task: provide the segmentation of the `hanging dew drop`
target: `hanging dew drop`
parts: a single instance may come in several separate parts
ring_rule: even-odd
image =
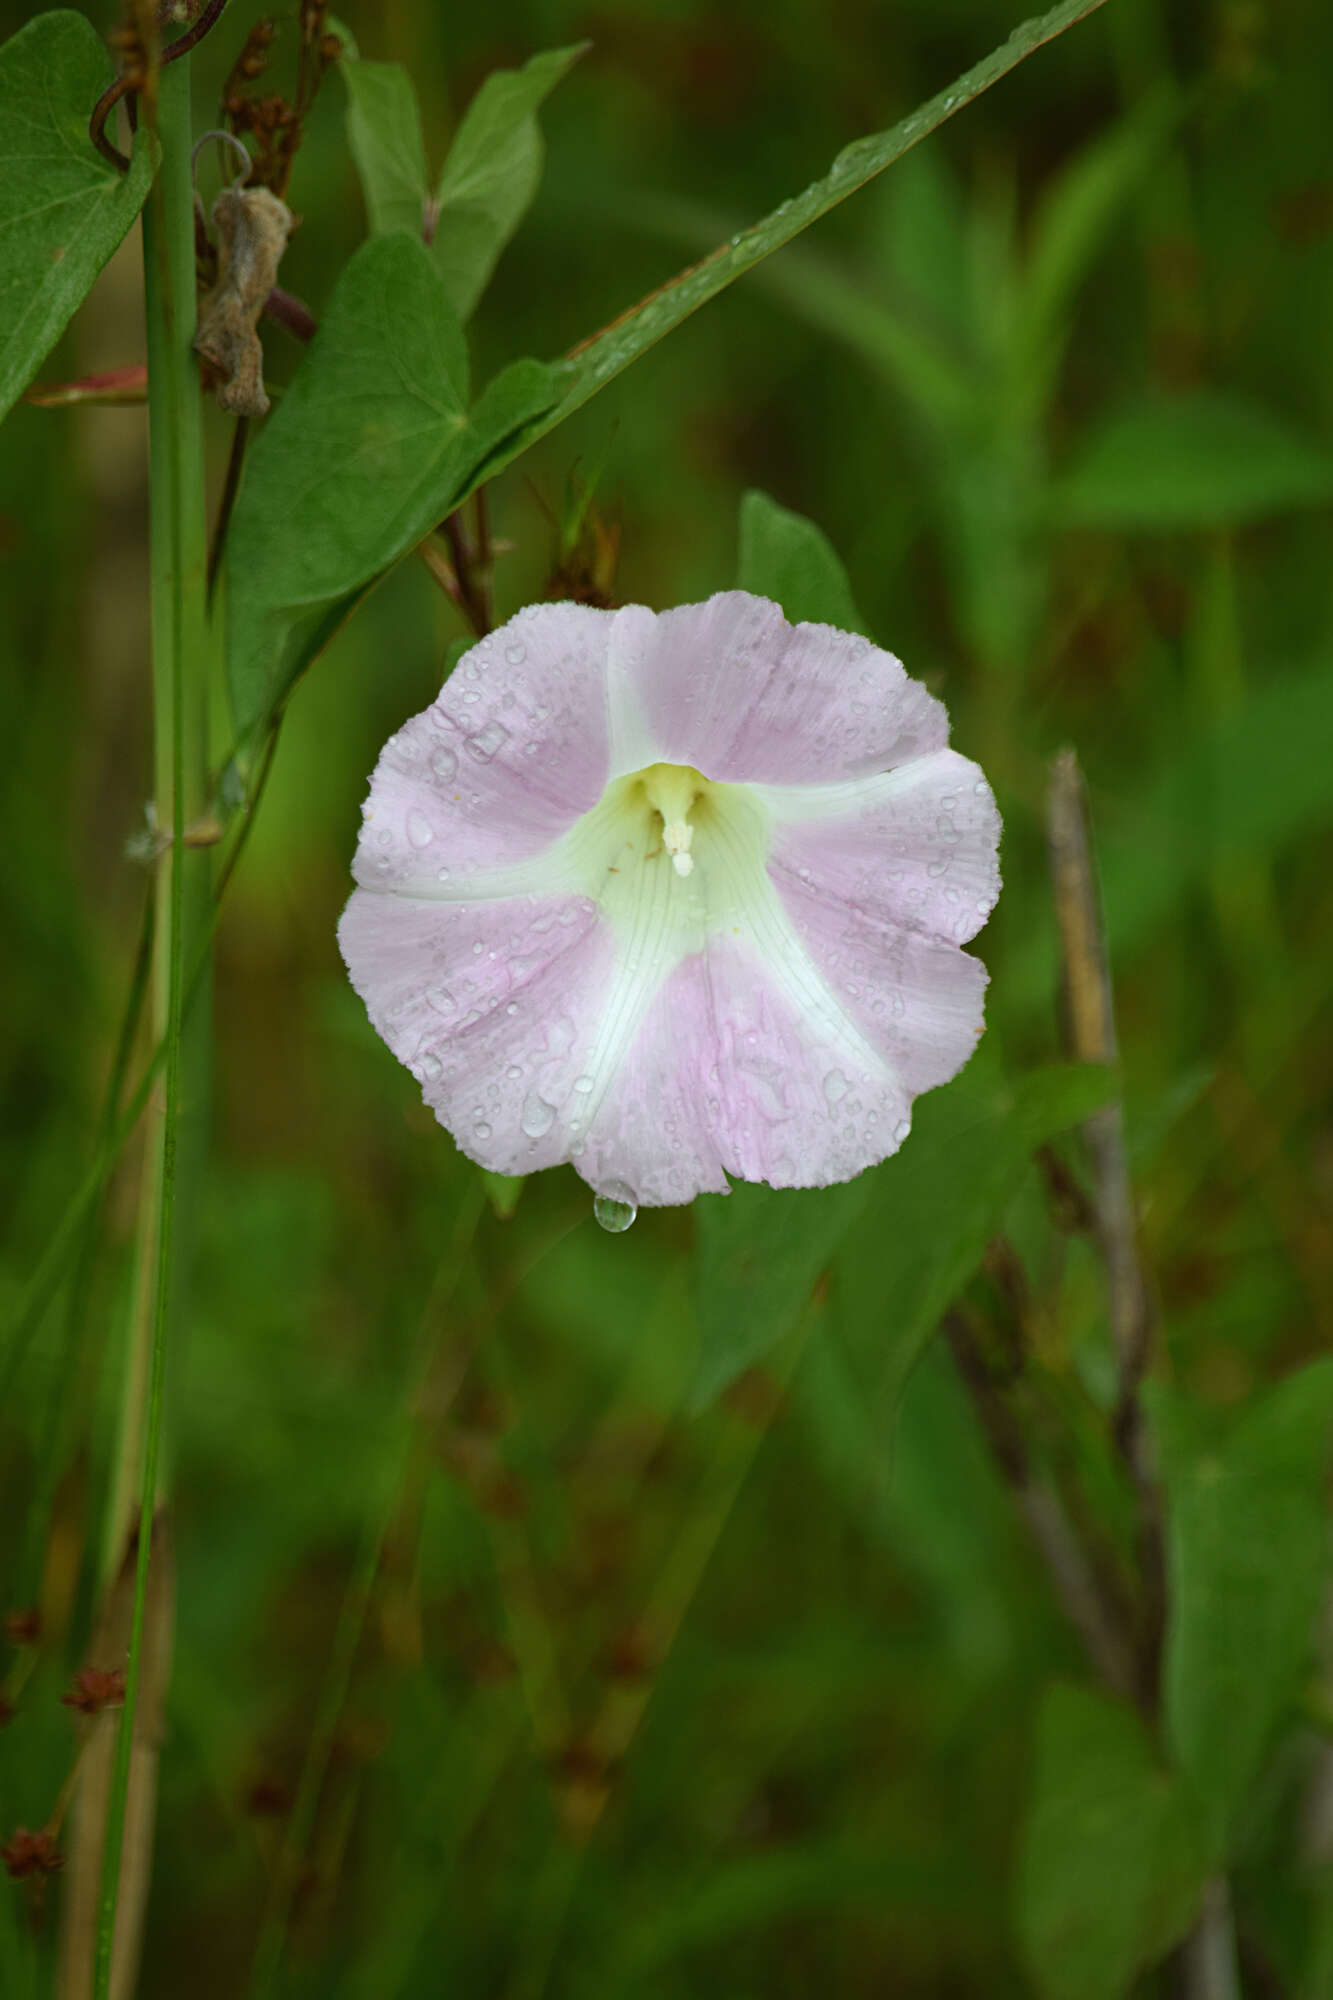
[[[542,1137],[551,1129],[556,1117],[556,1108],[541,1098],[535,1091],[529,1093],[525,1099],[521,1117],[521,1128],[525,1135],[534,1139]]]
[[[594,1217],[601,1228],[610,1233],[622,1233],[629,1229],[636,1219],[638,1211],[637,1199],[632,1190],[623,1182],[611,1180],[594,1197]]]

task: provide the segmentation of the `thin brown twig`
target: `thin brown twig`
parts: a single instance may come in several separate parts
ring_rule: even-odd
[[[1229,1883],[1224,1873],[1211,1878],[1204,1890],[1199,1915],[1194,1927],[1177,1952],[1180,2000],[1242,2000],[1237,1968],[1237,1949]]]
[[[458,608],[463,609],[462,596],[454,566],[435,544],[433,537],[427,537],[417,545],[416,553],[421,559],[434,580]]]
[[[1056,912],[1061,937],[1067,1047],[1073,1060],[1116,1066],[1118,1054],[1108,956],[1094,869],[1086,789],[1075,752],[1065,749],[1055,760],[1050,788],[1049,837]],[[1138,1255],[1134,1211],[1124,1139],[1123,1112],[1118,1099],[1088,1120],[1084,1128],[1096,1178],[1095,1218],[1107,1274],[1112,1329],[1120,1370],[1118,1425],[1123,1424],[1150,1356],[1153,1311]]]
[[[1107,1601],[1053,1487],[1033,1467],[1022,1429],[992,1376],[964,1313],[952,1309],[941,1323],[963,1382],[970,1393],[997,1466],[1008,1486],[1046,1569],[1061,1609],[1082,1643],[1092,1665],[1110,1688],[1131,1699],[1136,1691],[1137,1673],[1133,1644]]]
[[[494,556],[490,527],[487,487],[483,484],[477,488],[474,498],[474,510],[476,526],[475,579],[477,595],[487,631],[492,630],[494,621],[492,583]]]
[[[491,629],[488,606],[484,589],[480,586],[477,574],[477,553],[467,534],[460,510],[456,510],[441,524],[450,548],[454,572],[458,582],[460,606],[478,638],[485,637]]]
[[[1139,1544],[1147,1602],[1140,1693],[1153,1699],[1164,1618],[1165,1587],[1161,1503],[1139,1392],[1151,1355],[1155,1328],[1152,1298],[1138,1250],[1135,1209],[1125,1143],[1123,1110],[1119,1095],[1083,1123],[1083,1134],[1093,1170],[1092,1217],[1106,1279],[1110,1323],[1118,1370],[1117,1399],[1112,1421],[1113,1439],[1133,1478],[1139,1501]],[[1096,877],[1090,814],[1085,784],[1076,753],[1067,748],[1054,759],[1049,795],[1048,832],[1054,902],[1061,945],[1064,1041],[1071,1059],[1116,1068],[1118,1053],[1108,950]]]

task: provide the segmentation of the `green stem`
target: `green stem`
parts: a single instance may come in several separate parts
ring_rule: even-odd
[[[138,1124],[166,1058],[165,1039],[160,1037],[126,1107],[101,1139],[91,1167],[72,1197],[23,1293],[8,1330],[8,1343],[0,1376],[0,1408],[7,1400],[30,1342],[67,1275],[77,1235]],[[185,990],[183,1026],[190,1021],[192,1007],[210,969],[212,940],[219,920],[223,898],[243,854],[271,770],[280,726],[274,723],[259,759],[256,779],[239,817],[239,831],[221,867],[207,919],[197,939]]]
[[[128,1390],[111,1502],[110,1542],[123,1541],[133,1516],[127,1496],[137,1471],[139,1535],[125,1698],[117,1732],[103,1860],[93,2000],[109,1996],[143,1641],[153,1520],[158,1496],[168,1335],[178,1292],[178,1157],[181,1145],[183,1072],[187,1067],[189,1112],[201,1114],[207,1094],[207,1009],[194,1008],[188,1045],[182,1040],[187,954],[207,925],[208,855],[185,850],[184,830],[205,803],[207,778],[206,714],[208,649],[202,407],[192,345],[195,327],[195,274],[189,59],[184,57],[161,71],[156,115],[163,161],[143,220],[150,431],[150,539],[156,794],[160,821],[172,829],[167,861],[159,876],[153,1005],[165,1044],[165,1086],[161,1146],[150,1187],[151,1301],[128,1373]]]
[[[50,1388],[37,1463],[41,1467],[37,1493],[27,1523],[20,1584],[10,1593],[13,1603],[37,1602],[43,1561],[56,1492],[68,1461],[69,1441],[88,1421],[92,1370],[82,1365],[101,1223],[101,1180],[95,1193],[80,1213],[80,1239],[72,1259],[73,1271],[64,1318],[63,1334]],[[115,1137],[121,1105],[147,992],[154,930],[154,903],[151,891],[145,898],[142,928],[98,1122],[94,1164],[100,1161]]]

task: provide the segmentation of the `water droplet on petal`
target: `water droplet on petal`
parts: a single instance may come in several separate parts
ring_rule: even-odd
[[[409,840],[414,847],[423,848],[429,845],[434,837],[433,827],[426,816],[418,807],[412,807],[407,818],[407,831]]]
[[[573,1089],[577,1092],[584,1094],[590,1093],[594,1088],[594,1078],[589,1075],[581,1075],[574,1080]]]
[[[438,1057],[432,1053],[428,1053],[421,1060],[421,1069],[424,1077],[432,1080],[438,1078],[442,1072],[442,1065]]]
[[[532,1091],[525,1099],[521,1117],[521,1128],[526,1135],[533,1138],[541,1138],[551,1129],[556,1117],[556,1108]]]
[[[453,778],[457,769],[457,758],[453,751],[442,747],[434,753],[430,760],[432,771],[446,783]]]
[[[906,1139],[910,1130],[910,1121],[904,1117],[896,1123],[893,1132],[893,1140],[900,1145]]]
[[[601,1228],[611,1233],[622,1233],[631,1227],[636,1219],[638,1211],[637,1199],[632,1190],[623,1182],[611,1179],[594,1197],[594,1217]]]
[[[492,1135],[492,1129],[489,1124],[483,1121],[479,1121],[474,1126],[474,1136],[480,1140],[488,1140]]]
[[[505,658],[508,663],[515,666],[523,664],[527,657],[525,644],[515,643],[505,647]]]
[[[442,866],[437,872],[437,880],[444,882],[450,880],[450,869],[446,866]]]
[[[842,1072],[835,1070],[828,1073],[823,1080],[824,1095],[830,1107],[836,1106],[847,1093],[850,1087],[848,1080]]]
[[[508,731],[497,720],[493,720],[468,741],[468,748],[472,755],[481,761],[489,761],[508,739]]]
[[[456,1009],[456,1002],[453,995],[445,988],[437,985],[427,989],[425,997],[429,1005],[436,1011],[445,1015],[453,1013]]]

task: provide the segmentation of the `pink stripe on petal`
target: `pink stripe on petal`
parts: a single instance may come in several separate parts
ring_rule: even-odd
[[[756,960],[738,946],[716,939],[677,967],[646,1020],[592,1136],[593,1186],[604,1171],[633,1188],[641,1203],[680,1203],[724,1186],[720,1173],[782,1187],[821,1186],[848,1178],[894,1151],[907,1131],[907,1095],[873,1058],[859,1062],[846,1046],[825,1047]]]
[[[767,978],[766,969],[743,950],[715,939],[706,951],[680,962],[650,1009],[590,1132],[584,1153],[573,1163],[596,1190],[615,1181],[632,1189],[640,1206],[679,1204],[726,1187],[724,1174],[781,1187],[820,1186],[847,1179],[896,1150],[909,1129],[909,1096],[867,1049],[858,1058],[845,1043],[832,1049],[811,1036],[809,1023]]]
[[[837,906],[953,943],[967,942],[983,926],[998,896],[1000,881],[997,852],[1001,824],[991,791],[976,765],[951,750],[942,750],[880,778],[805,792],[774,787],[763,796],[774,817],[769,866],[778,883],[798,884]]]
[[[884,922],[872,914],[829,901],[814,886],[775,877],[780,899],[809,961],[853,1027],[884,1060],[911,1098],[952,1079],[970,1058],[983,1027],[987,970],[982,962],[947,942]]]
[[[909,679],[899,660],[858,635],[815,624],[788,625],[777,606],[744,592],[725,592],[702,603],[676,607],[638,625],[634,667],[639,703],[661,758],[691,765],[715,780],[776,784],[838,780],[888,768],[944,746],[949,729],[944,709],[919,683]]]
[[[627,1186],[640,1207],[684,1204],[703,1192],[726,1192],[727,1184],[716,1117],[715,1045],[710,1000],[700,957],[682,962],[668,977],[648,1009],[605,1094],[573,1164],[596,1191]]]
[[[354,868],[356,879],[366,887],[447,895],[449,883],[539,856],[599,799],[610,775],[606,704],[606,656],[613,614],[581,605],[530,606],[464,655],[432,707],[411,719],[387,744],[375,769]]]

